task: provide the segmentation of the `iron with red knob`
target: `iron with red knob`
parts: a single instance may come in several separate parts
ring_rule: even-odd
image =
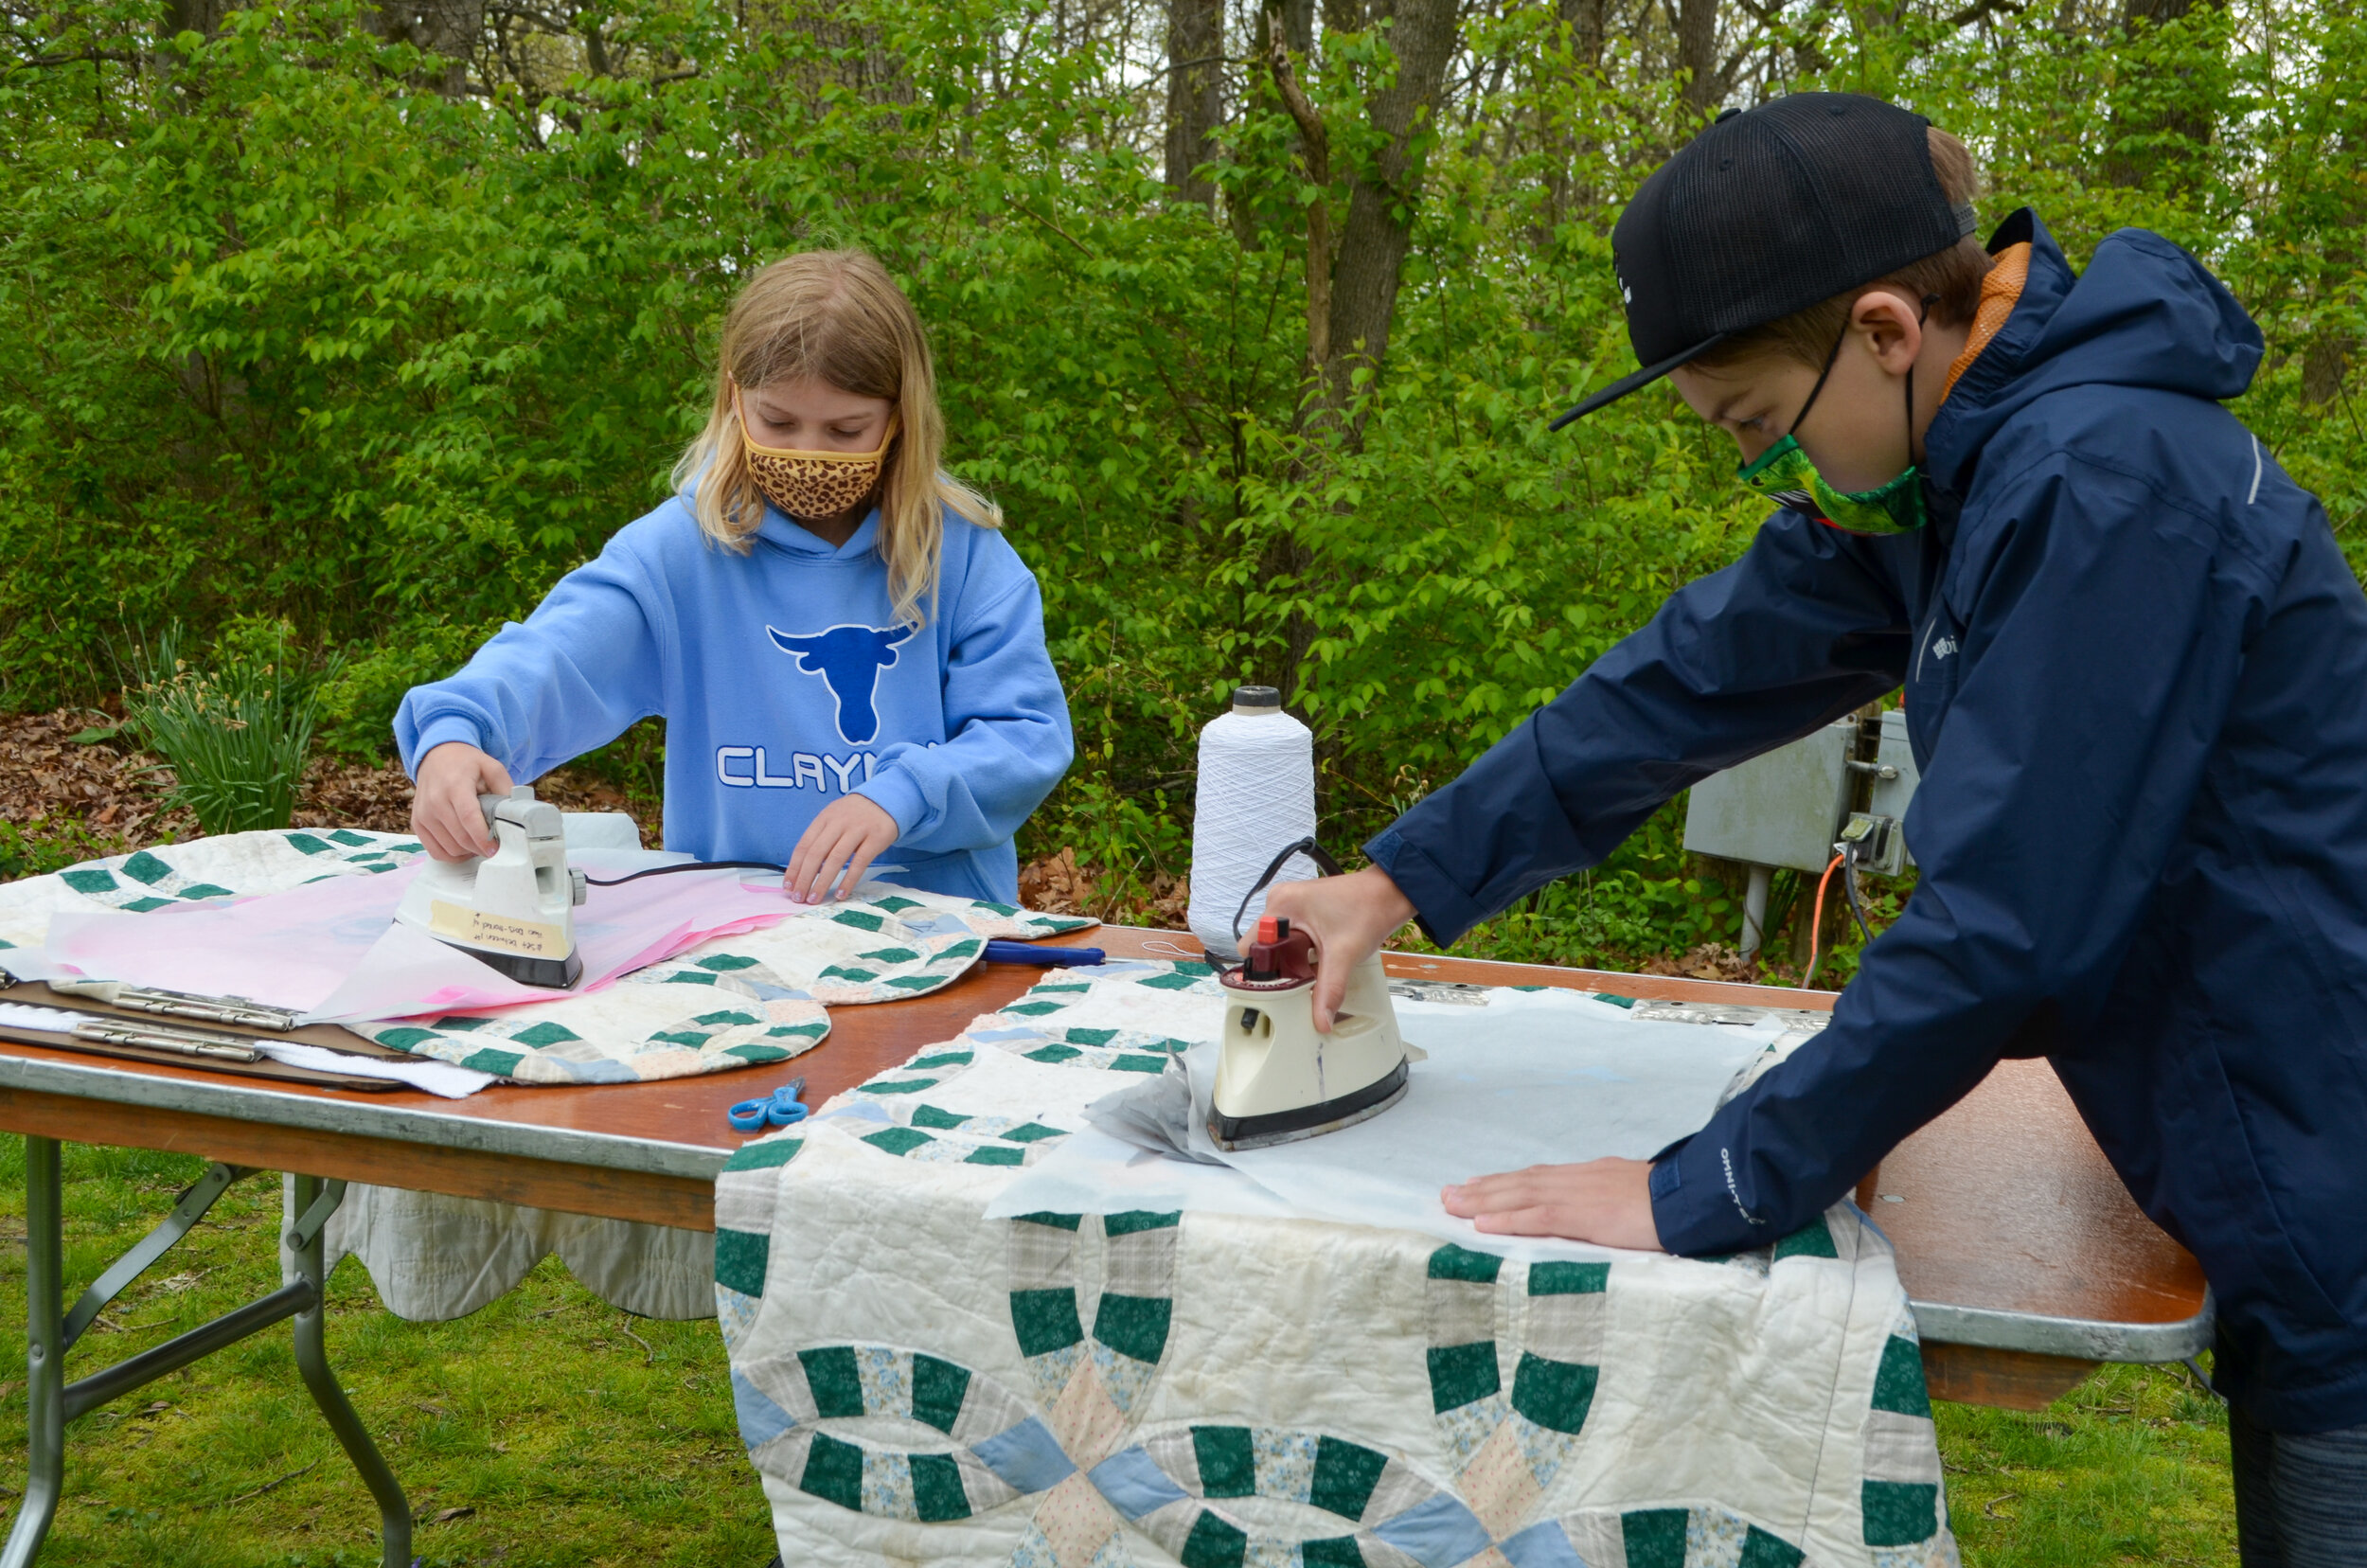
[[[1292,929],[1287,917],[1261,916],[1240,966],[1219,976],[1226,994],[1221,1051],[1209,1111],[1208,1131],[1219,1148],[1229,1150],[1259,1148],[1315,1136],[1369,1119],[1402,1099],[1410,1084],[1409,1056],[1419,1057],[1401,1039],[1379,954],[1371,954],[1353,971],[1331,1032],[1320,1035],[1313,1026],[1312,1001],[1318,954],[1309,934]]]

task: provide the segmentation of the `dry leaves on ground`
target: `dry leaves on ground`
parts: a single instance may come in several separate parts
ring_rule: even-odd
[[[1019,900],[1026,908],[1055,914],[1080,914],[1121,923],[1162,929],[1184,930],[1189,900],[1188,879],[1155,874],[1147,889],[1124,888],[1105,892],[1110,880],[1101,868],[1078,862],[1073,847],[1063,847],[1059,853],[1023,864],[1019,875]]]
[[[170,781],[157,758],[136,751],[126,739],[113,743],[79,743],[76,736],[113,729],[113,719],[88,710],[60,709],[50,714],[0,714],[0,820],[21,826],[45,821],[73,821],[104,840],[120,840],[125,849],[192,835],[196,830],[195,818],[184,811],[163,811],[161,796]]]
[[[190,812],[163,808],[172,775],[156,757],[142,752],[110,714],[70,707],[44,714],[0,714],[0,821],[23,827],[80,828],[98,842],[93,853],[116,853],[192,837],[200,830]],[[347,827],[394,832],[408,832],[412,785],[397,763],[364,764],[315,757],[310,765],[292,825],[310,828]],[[539,797],[574,811],[632,811],[625,792],[612,784],[561,769],[535,782]],[[638,811],[645,844],[656,844],[654,813]]]
[[[1758,961],[1725,944],[1704,942],[1678,957],[1657,956],[1643,964],[1638,972],[1655,975],[1689,977],[1703,980],[1753,983],[1760,979]]]

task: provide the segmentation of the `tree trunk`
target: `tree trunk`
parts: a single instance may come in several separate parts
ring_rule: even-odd
[[[2111,117],[2113,148],[2105,157],[2107,182],[2122,187],[2140,187],[2155,181],[2166,167],[2178,161],[2173,150],[2161,144],[2131,148],[2121,145],[2128,138],[2174,138],[2197,147],[2209,144],[2215,131],[2209,114],[2189,100],[2158,110],[2140,109],[2134,112],[2117,103]],[[2218,0],[2124,0],[2122,26],[2125,36],[2176,22],[2201,9],[2211,9]],[[2168,80],[2184,82],[2187,71],[2169,72]]]
[[[1324,371],[1326,400],[1333,411],[1346,407],[1353,373],[1360,365],[1378,370],[1385,355],[1402,269],[1420,196],[1422,143],[1440,99],[1445,72],[1458,37],[1457,0],[1393,0],[1388,38],[1398,66],[1394,83],[1370,98],[1367,119],[1381,143],[1369,164],[1356,169],[1332,273]]]
[[[1217,191],[1213,183],[1193,173],[1215,157],[1213,133],[1222,118],[1222,72],[1224,0],[1169,0],[1167,51],[1169,62],[1166,137],[1166,184],[1178,199],[1214,209]]]
[[[1365,134],[1353,139],[1376,150],[1350,173],[1347,214],[1334,244],[1329,195],[1321,195],[1307,208],[1308,378],[1297,421],[1302,432],[1356,442],[1359,422],[1342,424],[1358,367],[1379,368],[1384,357],[1402,270],[1420,197],[1422,152],[1458,33],[1459,0],[1385,0],[1364,14],[1367,27],[1385,17],[1397,69],[1390,84],[1367,99]],[[1289,45],[1290,12],[1270,11],[1265,43],[1271,80],[1298,129],[1309,184],[1326,193],[1332,186],[1332,134],[1300,84],[1296,54]],[[1314,627],[1305,615],[1289,614],[1269,679],[1289,704],[1297,699],[1299,674],[1313,642]],[[1295,530],[1278,530],[1261,551],[1260,574],[1269,584],[1305,580],[1322,565]],[[1326,14],[1346,16],[1359,0],[1327,0]],[[1310,452],[1295,463],[1300,475],[1321,458]]]
[[[1314,26],[1316,14],[1316,0],[1279,0],[1278,9],[1282,19],[1284,39],[1293,53],[1302,60],[1311,55],[1314,45]]]
[[[1541,232],[1532,237],[1539,250],[1550,244],[1553,232],[1573,213],[1593,210],[1598,205],[1592,188],[1573,179],[1573,164],[1578,155],[1591,150],[1584,139],[1575,139],[1557,126],[1548,123],[1540,126],[1539,139],[1550,151],[1546,187],[1546,209]],[[1600,77],[1608,32],[1609,0],[1558,0],[1557,18],[1569,30],[1570,66],[1575,77]]]
[[[168,0],[162,30],[163,37],[169,41],[183,32],[195,32],[208,37],[219,31],[228,8],[225,0]]]
[[[458,96],[466,88],[467,62],[476,54],[485,23],[485,0],[383,0],[377,11],[365,13],[365,25],[386,41],[407,43],[426,52],[442,57],[450,62],[428,80],[436,90],[448,96]]]
[[[2362,254],[2356,238],[2367,223],[2367,188],[2352,173],[2360,164],[2360,138],[2341,132],[2325,147],[2320,167],[2326,187],[2316,277],[2311,291],[2322,306],[2355,307],[2357,303]],[[2303,351],[2300,400],[2305,408],[2317,409],[2345,398],[2347,379],[2360,346],[2357,334],[2341,328],[2326,324],[2315,332]],[[2340,80],[2326,80],[2323,89],[2329,99],[2344,90]],[[2338,321],[2349,317],[2349,310],[2327,311]]]
[[[1558,0],[1557,18],[1571,29],[1571,45],[1575,64],[1581,70],[1599,73],[1608,34],[1609,0]]]
[[[1717,63],[1718,0],[1672,0],[1672,22],[1676,39],[1679,70],[1684,73],[1683,101],[1695,119],[1704,116],[1723,96],[1724,84]]]

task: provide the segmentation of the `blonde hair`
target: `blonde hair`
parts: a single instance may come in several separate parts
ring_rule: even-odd
[[[1931,298],[1931,321],[1943,327],[1971,323],[1980,309],[1983,280],[1993,263],[1980,239],[1967,234],[1950,247],[1919,259],[1884,277],[1771,322],[1734,334],[1694,362],[1704,369],[1721,369],[1769,353],[1818,367],[1825,364],[1858,299],[1868,292],[1887,286],[1903,287],[1918,299]],[[1927,144],[1937,183],[1951,206],[1972,203],[1978,192],[1978,170],[1969,150],[1959,138],[1935,127],[1927,127]]]
[[[881,517],[878,551],[887,564],[893,616],[901,623],[926,624],[921,602],[937,595],[946,508],[986,528],[1002,526],[1001,508],[939,468],[945,436],[927,338],[913,306],[878,260],[861,250],[803,252],[774,262],[754,274],[735,299],[722,324],[710,419],[676,464],[671,477],[678,490],[690,494],[702,532],[718,544],[744,555],[762,520],[765,504],[747,464],[734,386],[751,390],[774,381],[813,379],[850,394],[889,400],[898,418],[876,499]]]

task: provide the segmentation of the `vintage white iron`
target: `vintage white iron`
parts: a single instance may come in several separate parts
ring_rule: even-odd
[[[1254,1149],[1308,1138],[1360,1123],[1385,1111],[1404,1096],[1410,1084],[1409,1060],[1424,1054],[1403,1043],[1379,953],[1371,955],[1354,970],[1330,1034],[1317,1034],[1311,1019],[1316,952],[1307,933],[1292,930],[1287,918],[1262,916],[1239,969],[1219,974],[1226,993],[1221,1050],[1207,1119],[1211,1137],[1224,1150]]]
[[[579,980],[583,966],[573,936],[573,908],[583,903],[588,890],[583,872],[567,865],[564,817],[556,806],[536,800],[531,785],[518,785],[507,796],[486,794],[477,797],[499,846],[494,855],[455,863],[427,860],[402,899],[395,918],[463,952],[522,984],[557,989],[570,989]]]

